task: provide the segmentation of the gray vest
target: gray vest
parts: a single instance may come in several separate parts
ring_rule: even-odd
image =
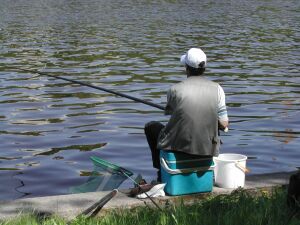
[[[185,80],[171,87],[168,93],[168,100],[166,108],[166,114],[172,114],[166,126],[160,133],[158,143],[158,149],[177,151],[195,155],[208,156],[217,156],[219,152],[220,139],[218,137],[218,118],[217,114],[218,110],[218,84],[200,76],[191,76]]]

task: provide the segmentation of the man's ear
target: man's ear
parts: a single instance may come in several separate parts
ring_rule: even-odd
[[[198,64],[199,68],[204,68],[205,66],[205,62],[203,60],[200,64],[199,62],[199,66]]]

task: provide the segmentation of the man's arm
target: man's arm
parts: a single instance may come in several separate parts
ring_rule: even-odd
[[[219,84],[218,87],[218,117],[219,129],[223,130],[224,131],[228,130],[229,122],[225,100],[225,94],[222,87]]]

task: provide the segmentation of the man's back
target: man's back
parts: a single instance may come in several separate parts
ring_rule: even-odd
[[[208,80],[200,76],[190,76],[185,80],[173,86],[168,93],[168,102],[166,108],[166,113],[171,115],[171,117],[165,128],[161,131],[157,148],[184,152],[190,154],[208,156],[217,155],[219,150],[218,127],[218,84]]]

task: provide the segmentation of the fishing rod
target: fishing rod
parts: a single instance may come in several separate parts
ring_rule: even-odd
[[[163,106],[147,101],[141,99],[125,94],[115,91],[105,88],[96,86],[88,83],[75,80],[59,76],[50,74],[49,73],[32,70],[24,69],[17,69],[23,72],[33,73],[38,74],[41,76],[46,76],[66,81],[88,87],[106,92],[119,96],[124,97],[137,102],[141,103],[157,108],[161,110],[165,110],[165,108]]]
[[[144,100],[125,94],[115,91],[105,88],[97,86],[84,82],[71,79],[55,75],[50,74],[45,72],[35,71],[37,70],[21,69],[16,69],[23,72],[34,73],[35,73],[41,76],[46,76],[66,81],[88,87],[106,92],[119,96],[127,98],[134,101],[148,105],[156,108],[161,110],[165,110],[165,107],[162,106],[148,101]],[[224,129],[222,129],[225,133],[228,132],[228,128],[227,127]]]

